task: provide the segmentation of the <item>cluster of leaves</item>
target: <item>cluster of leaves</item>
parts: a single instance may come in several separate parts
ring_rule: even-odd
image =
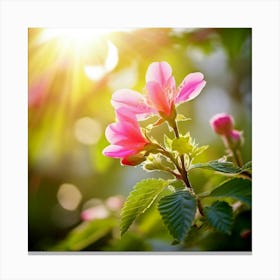
[[[166,180],[153,178],[143,180],[135,185],[124,206],[121,213],[121,234],[124,235],[135,220],[155,204],[170,234],[173,236],[175,243],[182,242],[187,238],[189,233],[193,227],[202,227],[227,234],[231,234],[235,213],[232,206],[228,201],[230,198],[232,202],[239,201],[243,203],[249,209],[251,206],[251,180],[248,175],[251,169],[251,163],[247,163],[241,168],[236,167],[233,163],[229,162],[211,161],[210,163],[198,164],[191,166],[189,170],[197,168],[205,168],[231,176],[208,193],[196,194],[185,187],[181,180]],[[215,200],[211,205],[203,206],[200,201],[207,198],[211,198]],[[201,208],[199,213],[199,207]]]

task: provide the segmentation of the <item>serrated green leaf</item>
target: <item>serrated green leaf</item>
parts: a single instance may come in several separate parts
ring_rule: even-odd
[[[173,139],[172,144],[172,149],[173,151],[177,151],[180,155],[187,154],[191,153],[193,149],[193,145],[191,144],[190,137],[188,136],[184,137],[181,137]]]
[[[209,196],[214,197],[228,197],[239,200],[245,203],[250,206],[251,204],[252,188],[251,184],[251,180],[249,180],[241,178],[235,178],[230,180],[229,180],[222,183],[215,189],[211,192]]]
[[[179,191],[164,197],[160,200],[158,205],[158,209],[162,217],[164,223],[167,227],[171,235],[177,240],[182,241],[186,236],[193,222],[195,216],[196,208],[196,201],[194,197],[187,191]]]
[[[219,161],[215,160],[217,161],[211,161],[207,163],[199,163],[191,166],[189,170],[195,169],[196,168],[200,168],[212,170],[224,173],[235,174],[242,172],[242,169],[241,169],[233,164],[232,162],[223,162]]]
[[[152,204],[158,196],[163,189],[168,185],[168,182],[161,179],[157,179],[151,178],[153,179],[146,179],[139,182],[134,186],[133,191],[129,195],[122,209],[121,214],[121,236],[125,233],[133,222],[138,216],[146,211]]]
[[[223,201],[216,201],[210,206],[204,208],[204,211],[206,219],[210,226],[214,228],[218,231],[228,234],[230,235],[233,222],[233,212],[231,207],[227,202]]]

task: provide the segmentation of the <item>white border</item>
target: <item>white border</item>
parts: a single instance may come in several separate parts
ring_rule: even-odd
[[[1,244],[0,273],[1,279],[82,279],[204,279],[267,279],[280,279],[279,262],[279,203],[279,86],[279,1],[273,1],[166,1],[14,1],[1,1],[1,194]],[[253,27],[253,165],[254,171],[253,224],[253,255],[146,255],[142,256],[136,255],[123,256],[109,255],[28,255],[27,250],[27,67],[27,27],[143,27]]]

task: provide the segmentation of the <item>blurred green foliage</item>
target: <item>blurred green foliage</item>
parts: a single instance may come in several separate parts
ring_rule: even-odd
[[[119,88],[131,88],[143,93],[145,82],[145,73],[149,64],[154,61],[167,61],[172,67],[178,85],[188,73],[198,71],[203,73],[207,84],[201,95],[193,101],[180,105],[179,110],[192,120],[180,122],[180,130],[189,131],[199,145],[209,145],[208,149],[199,158],[199,162],[204,162],[222,157],[224,153],[223,142],[211,131],[209,120],[214,114],[222,112],[230,113],[235,119],[235,127],[243,132],[245,142],[242,151],[244,163],[250,161],[252,156],[251,79],[251,28],[200,28],[188,29],[154,28],[123,30],[105,30],[101,33],[91,29],[86,30],[88,37],[91,41],[78,36],[69,38],[63,33],[53,36],[46,36],[48,29],[30,28],[28,42],[28,68],[29,74],[28,121],[28,223],[29,251],[76,251],[81,250],[92,251],[251,251],[251,213],[248,208],[242,209],[235,216],[232,235],[228,235],[197,227],[192,227],[189,235],[183,244],[177,245],[170,244],[172,239],[164,227],[158,212],[151,208],[133,224],[130,231],[120,238],[120,209],[125,198],[137,182],[145,177],[168,178],[160,172],[146,173],[139,167],[121,167],[118,160],[107,158],[102,155],[102,149],[108,144],[104,135],[105,127],[116,118],[110,102],[112,93]],[[227,178],[208,170],[197,169],[191,172],[190,176],[194,189],[199,193],[209,191]],[[95,78],[93,74],[103,71],[111,51],[111,60],[118,60],[114,68]],[[167,126],[163,125],[153,129],[153,136],[163,141],[163,133],[170,135]],[[85,222],[82,213],[87,209],[93,210]],[[117,55],[113,52],[108,41],[117,49]]]

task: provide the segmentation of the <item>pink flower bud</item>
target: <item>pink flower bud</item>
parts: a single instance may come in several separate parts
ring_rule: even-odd
[[[238,142],[241,140],[242,136],[242,132],[237,130],[232,130],[230,134],[230,138],[233,140],[231,141]]]
[[[213,130],[218,134],[222,135],[226,135],[228,136],[232,132],[234,124],[234,121],[231,115],[225,113],[221,113],[216,115],[211,118],[210,123]],[[236,137],[235,135],[234,137]]]
[[[243,140],[242,139],[242,132],[237,130],[232,130],[228,136],[227,137],[229,142],[232,147],[232,148],[236,148],[237,147],[241,144]]]

